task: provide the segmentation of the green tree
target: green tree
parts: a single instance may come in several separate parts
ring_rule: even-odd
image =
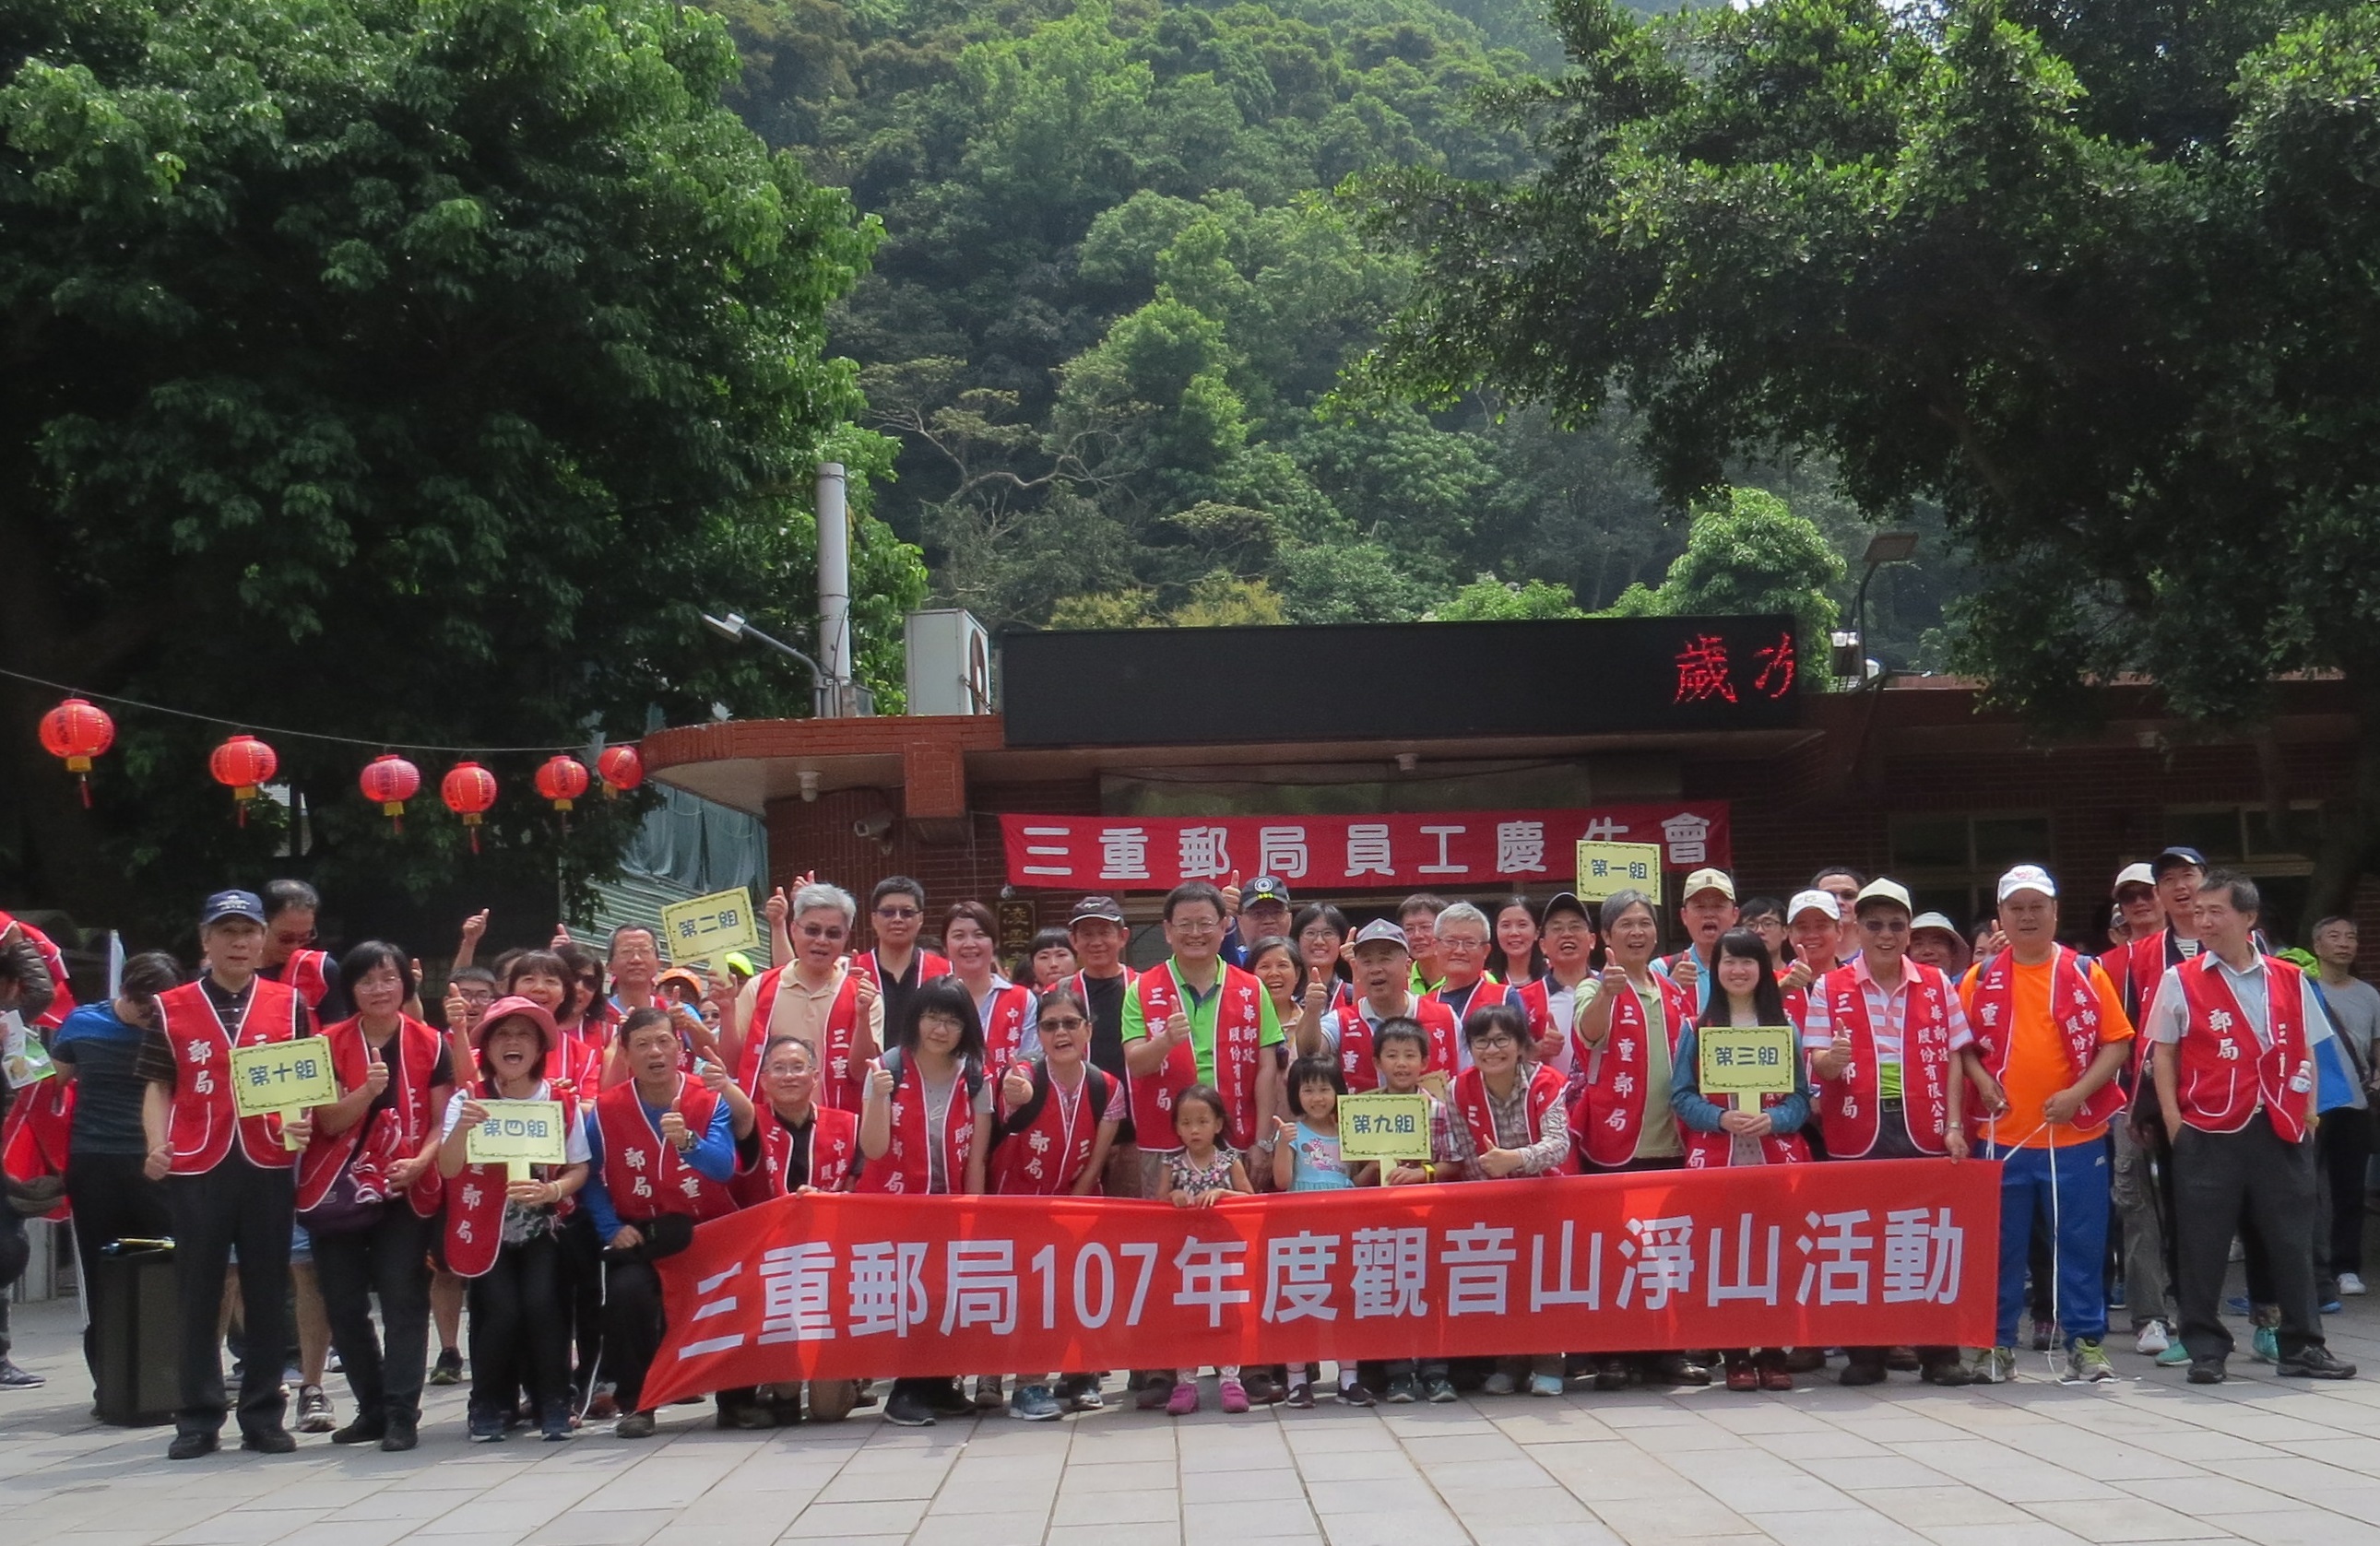
[[[1976,561],[1983,589],[1957,609],[1960,658],[1986,674],[1996,696],[2052,722],[2090,713],[2086,686],[2125,670],[2152,674],[2177,712],[2212,726],[2254,721],[2278,672],[2310,668],[2344,673],[2361,719],[2353,795],[2327,810],[2311,907],[2339,912],[2380,850],[2380,377],[2371,369],[2380,309],[2368,268],[2380,229],[2380,6],[2346,0],[2248,0],[2209,7],[2166,0],[1956,0],[1916,9],[1869,0],[1800,0],[1640,22],[1602,0],[1564,0],[1557,17],[1579,68],[1533,94],[1543,172],[1491,186],[1408,175],[1385,191],[1378,216],[1424,262],[1420,292],[1389,341],[1381,373],[1429,400],[1490,383],[1575,416],[1621,387],[1643,416],[1641,440],[1670,497],[1714,484],[1725,456],[1813,449],[1831,457],[1847,493],[1873,517],[1932,499]]]
[[[1780,499],[1762,489],[1739,488],[1725,490],[1725,501],[1703,506],[1694,513],[1684,551],[1673,562],[1658,588],[1631,585],[1605,615],[1622,617],[1789,613],[1795,617],[1802,659],[1821,659],[1839,609],[1829,591],[1843,580],[1846,563],[1812,522],[1793,513]]]
[[[923,590],[918,556],[865,513],[868,478],[889,473],[888,441],[849,422],[860,405],[851,365],[824,357],[826,308],[865,269],[876,233],[721,105],[738,62],[718,20],[655,0],[5,0],[0,23],[0,531],[14,582],[0,636],[11,670],[217,716],[213,726],[129,713],[88,818],[29,735],[52,691],[8,680],[0,785],[7,893],[132,923],[179,924],[201,890],[294,866],[332,888],[425,890],[455,877],[460,832],[439,814],[419,815],[397,840],[352,784],[372,749],[284,740],[282,773],[311,812],[303,833],[267,817],[238,832],[204,773],[206,746],[233,724],[285,725],[364,739],[515,746],[640,734],[649,713],[781,712],[807,701],[808,684],[767,658],[706,639],[698,614],[732,608],[796,635],[810,631],[811,463],[835,455],[858,476],[855,579],[862,658],[885,690],[898,613]],[[565,841],[528,787],[531,755],[496,763],[504,786],[472,885],[585,877],[609,865],[635,803],[591,803]],[[446,759],[423,754],[427,804]]]
[[[1520,585],[1502,582],[1491,574],[1483,575],[1456,592],[1450,600],[1433,609],[1428,615],[1432,621],[1517,621],[1584,617],[1573,595],[1565,587],[1535,579]]]

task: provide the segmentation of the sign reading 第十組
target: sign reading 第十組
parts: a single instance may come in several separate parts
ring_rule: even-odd
[[[1661,900],[1662,847],[1658,844],[1623,842],[1581,841],[1576,846],[1576,894],[1585,901],[1600,901],[1624,889],[1644,891],[1658,904]]]
[[[1791,1026],[1771,1027],[1710,1027],[1697,1031],[1698,1079],[1702,1094],[1714,1100],[1731,1095],[1740,1109],[1757,1110],[1764,1095],[1791,1093],[1797,1086],[1798,1061],[1802,1056],[1798,1033]]]
[[[326,1037],[314,1036],[233,1048],[231,1062],[236,1107],[241,1117],[281,1115],[334,1103],[341,1097]]]
[[[698,960],[713,960],[729,952],[754,948],[760,943],[755,913],[747,892],[740,888],[700,896],[662,909],[662,947],[672,963],[683,964]]]
[[[1351,1165],[1366,1162],[1427,1161],[1431,1156],[1427,1095],[1375,1092],[1341,1097],[1338,1106],[1341,1154],[1342,1161]]]

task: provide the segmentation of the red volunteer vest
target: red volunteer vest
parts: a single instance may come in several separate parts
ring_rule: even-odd
[[[2204,1131],[2222,1133],[2240,1131],[2261,1105],[2282,1141],[2297,1142],[2305,1133],[2306,1094],[2313,1076],[2301,1015],[2303,988],[2300,968],[2265,955],[2267,1012],[2273,1045],[2264,1047],[2219,964],[2210,969],[2195,959],[2178,969],[2178,979],[2189,1009],[2185,1033],[2178,1047],[2177,1095],[2183,1121]]]
[[[509,1166],[466,1165],[445,1186],[444,1241],[447,1267],[461,1277],[481,1276],[493,1266],[503,1244],[503,1223],[509,1176]],[[550,1080],[543,1093],[530,1098],[552,1099],[561,1105],[565,1131],[580,1120],[581,1105],[574,1091]],[[536,1179],[548,1182],[562,1174],[568,1166],[534,1166],[530,1172]],[[501,1099],[492,1081],[480,1083],[474,1094],[482,1101]],[[566,1218],[577,1208],[575,1197],[565,1197],[557,1206],[556,1214]]]
[[[391,1060],[390,1085],[395,1095],[392,1105],[338,1134],[319,1133],[298,1158],[296,1206],[300,1212],[317,1206],[329,1192],[343,1170],[352,1168],[359,1202],[386,1199],[385,1174],[394,1164],[420,1153],[440,1113],[433,1113],[430,1093],[440,1049],[440,1034],[423,1022],[404,1016],[386,1050]],[[334,1069],[342,1093],[351,1093],[366,1082],[370,1060],[358,1016],[326,1029]],[[434,1165],[426,1167],[407,1196],[417,1216],[427,1218],[437,1213],[442,1178]]]
[[[590,1104],[601,1093],[610,1048],[609,1025],[599,1020],[589,1020],[574,1028],[561,1028],[558,1047],[546,1058],[545,1076],[555,1083],[565,1085],[583,1102]]]
[[[1829,1158],[1856,1159],[1873,1151],[1880,1132],[1882,1103],[1877,1037],[1856,965],[1836,967],[1813,986],[1828,1008],[1832,1024],[1846,1030],[1853,1048],[1850,1064],[1840,1078],[1814,1080],[1814,1097]],[[1912,1141],[1923,1153],[1946,1153],[1944,1134],[1951,1065],[1949,1015],[1952,987],[1939,969],[1906,960],[1901,1051],[1903,1120]]]
[[[2072,950],[2058,946],[2054,960],[2050,1000],[2056,1027],[2065,1045],[2071,1078],[2079,1080],[2095,1057],[2101,1045],[2099,1002],[2082,959]],[[2005,1072],[2012,1042],[2014,963],[2012,951],[2001,951],[1977,973],[1969,1019],[1985,1068],[1998,1081]],[[2072,1125],[2079,1129],[2103,1125],[2123,1108],[2128,1097],[2119,1082],[2111,1080],[2086,1103]],[[1994,1129],[1988,1118],[1980,1117],[1969,1124],[1975,1135],[1985,1136]],[[2023,1114],[2011,1114],[2013,1118],[2030,1125]],[[2011,1117],[2003,1117],[1998,1125],[2004,1128]]]
[[[1214,1048],[1215,1083],[1229,1114],[1224,1142],[1241,1150],[1255,1141],[1255,1089],[1263,1005],[1269,1000],[1260,982],[1242,969],[1220,962]],[[1172,1050],[1164,1066],[1152,1075],[1129,1077],[1131,1107],[1138,1146],[1148,1152],[1172,1153],[1181,1148],[1172,1125],[1174,1098],[1198,1081],[1194,1044],[1187,1038]],[[1137,996],[1149,1034],[1158,1033],[1184,998],[1169,960],[1140,974],[1127,991],[1128,999]]]
[[[1106,1080],[1087,1064],[1072,1102],[1050,1078],[1046,1064],[1036,1063],[1031,1070],[1037,1092],[1047,1091],[1032,1123],[1001,1139],[991,1153],[988,1174],[988,1188],[994,1194],[1052,1196],[1072,1194],[1095,1147],[1102,1111],[1094,1102]]]
[[[1463,1023],[1469,1014],[1480,1009],[1504,1003],[1521,1009],[1525,1019],[1529,1012],[1524,1000],[1524,987],[1512,987],[1492,977],[1483,977],[1475,987],[1458,1014],[1454,1005],[1447,1000],[1445,984],[1423,996],[1423,1002],[1442,1006],[1448,1012],[1452,1027],[1451,1042],[1452,1062],[1449,1066],[1450,1070],[1463,1061]],[[1533,1037],[1543,1033],[1535,1030],[1536,1021],[1530,1021]],[[1524,1048],[1524,1058],[1532,1055]]]
[[[296,992],[310,1009],[318,1009],[328,992],[329,986],[326,964],[329,959],[328,952],[312,949],[299,949],[293,952],[279,972],[278,979],[282,984]]]
[[[1366,1093],[1378,1088],[1379,1080],[1373,1054],[1374,1032],[1356,1002],[1339,1012],[1340,1039],[1338,1051],[1342,1070],[1350,1093]],[[1436,999],[1434,992],[1418,999],[1407,998],[1410,1016],[1421,1024],[1430,1040],[1427,1071],[1437,1071],[1451,1079],[1457,1067],[1455,1048],[1459,1032],[1452,1011]]]
[[[51,1006],[30,1023],[38,1029],[57,1029],[78,1004],[70,989],[67,964],[61,952],[51,937],[39,928],[0,909],[0,933],[13,924],[22,931],[23,936],[39,952],[52,979],[55,995]]]
[[[1574,1063],[1585,1072],[1578,1101],[1578,1142],[1587,1160],[1601,1167],[1624,1165],[1635,1156],[1644,1121],[1650,1032],[1638,996],[1632,983],[1614,997],[1609,1030],[1601,1045],[1590,1048],[1572,1032]],[[1662,998],[1666,1033],[1672,1064],[1683,1029],[1694,1016],[1689,996],[1665,975],[1652,975]]]
[[[925,1083],[906,1058],[903,1058],[891,1098],[891,1146],[883,1157],[866,1161],[855,1190],[863,1193],[933,1195],[929,1145],[940,1143],[945,1184],[942,1194],[965,1194],[966,1156],[978,1135],[971,1080],[981,1072],[965,1064],[960,1068],[939,1132],[929,1133]]]
[[[860,1153],[857,1132],[858,1119],[855,1115],[812,1103],[813,1120],[802,1142],[807,1146],[808,1185],[819,1191],[851,1191],[851,1171]],[[757,1115],[761,1151],[760,1163],[738,1173],[729,1190],[739,1207],[751,1207],[790,1193],[790,1163],[797,1141],[764,1101]]]
[[[1475,1152],[1482,1154],[1500,1146],[1491,1108],[1481,1072],[1475,1068],[1463,1071],[1452,1083],[1454,1106],[1470,1133]],[[1568,1085],[1560,1074],[1544,1065],[1524,1062],[1521,1067],[1527,1080],[1525,1097],[1529,1126],[1528,1141],[1534,1143],[1543,1136],[1546,1114],[1562,1101]],[[1578,1173],[1579,1167],[1574,1152],[1544,1175]]]
[[[845,972],[828,1011],[824,1030],[825,1046],[813,1049],[820,1062],[816,1093],[817,1104],[856,1114],[863,1104],[865,1068],[856,1066],[851,1050],[858,1020],[857,987],[860,975],[856,961]],[[753,1014],[738,1055],[737,1083],[756,1100],[759,1101],[759,1075],[784,968],[774,966],[757,979]]]
[[[987,1047],[984,1061],[987,1076],[997,1081],[1019,1055],[1026,1015],[1033,1006],[1034,994],[1028,986],[1014,984],[993,993],[990,1013],[982,1018]]]
[[[602,1141],[604,1182],[615,1213],[625,1224],[642,1224],[662,1214],[682,1214],[701,1221],[733,1213],[736,1207],[727,1187],[694,1169],[646,1116],[632,1080],[602,1092],[594,1105]],[[673,1105],[697,1135],[707,1130],[719,1097],[682,1075]]]
[[[171,1171],[178,1175],[200,1174],[212,1169],[229,1154],[235,1130],[248,1161],[266,1169],[290,1166],[297,1157],[282,1146],[280,1117],[238,1117],[230,1082],[230,1055],[233,1048],[292,1040],[307,1021],[302,1002],[288,986],[259,978],[254,979],[240,1026],[225,1028],[200,981],[166,991],[155,999],[158,1026],[170,1046],[178,1070],[170,1111]]]

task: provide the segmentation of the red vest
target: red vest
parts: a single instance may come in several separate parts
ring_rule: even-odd
[[[987,1041],[984,1065],[989,1078],[996,1081],[1002,1077],[1009,1064],[1019,1056],[1026,1015],[1033,1006],[1035,995],[1029,986],[1013,984],[993,993],[990,1012],[983,1017],[982,1028]]]
[[[1255,1139],[1257,1078],[1263,1009],[1269,997],[1259,981],[1242,969],[1220,962],[1214,1046],[1215,1083],[1229,1114],[1224,1142],[1235,1149],[1245,1149]],[[1152,1075],[1128,1077],[1132,1111],[1138,1147],[1152,1153],[1172,1153],[1181,1148],[1172,1121],[1174,1098],[1198,1081],[1195,1046],[1187,1037],[1172,1048],[1164,1066]],[[1127,989],[1128,1002],[1136,997],[1149,1035],[1158,1034],[1184,999],[1170,960],[1141,973]]]
[[[67,964],[61,952],[50,936],[34,925],[0,909],[0,932],[4,932],[12,923],[21,930],[24,937],[37,948],[52,978],[55,994],[52,1003],[31,1024],[38,1029],[57,1029],[78,1003],[70,990]]]
[[[735,1204],[725,1183],[712,1180],[692,1167],[647,1117],[632,1080],[602,1092],[594,1105],[603,1149],[603,1178],[615,1213],[624,1224],[642,1224],[662,1214],[685,1214],[701,1222],[735,1212]],[[719,1097],[682,1075],[673,1105],[697,1136],[707,1130]]]
[[[1650,1032],[1635,988],[1631,982],[1614,996],[1607,1034],[1599,1045],[1588,1048],[1573,1029],[1574,1061],[1585,1071],[1576,1117],[1578,1143],[1589,1163],[1607,1167],[1625,1165],[1635,1156],[1644,1122]],[[1672,1064],[1684,1026],[1694,1018],[1689,996],[1665,975],[1652,975],[1662,998],[1666,1033]]]
[[[1483,1008],[1502,1004],[1520,1009],[1525,1019],[1530,1012],[1524,1000],[1525,987],[1512,987],[1492,977],[1483,977],[1475,986],[1459,1015],[1446,999],[1444,984],[1423,996],[1423,1002],[1446,1008],[1453,1027],[1451,1038],[1453,1062],[1449,1069],[1465,1062],[1462,1027],[1469,1014]],[[1536,1021],[1531,1019],[1532,1036],[1540,1036],[1544,1033],[1536,1030]],[[1524,1057],[1532,1056],[1528,1049],[1524,1048]]]
[[[582,1102],[590,1104],[601,1093],[610,1050],[609,1026],[604,1021],[591,1020],[576,1028],[561,1028],[557,1049],[548,1056],[544,1072],[549,1081],[569,1087]]]
[[[924,1081],[905,1057],[895,1073],[895,1084],[891,1096],[891,1147],[882,1157],[866,1160],[855,1191],[883,1194],[933,1195],[929,1144],[940,1144],[943,1161],[944,1194],[965,1194],[967,1156],[978,1137],[974,1103],[980,1070],[964,1063],[959,1069],[939,1132],[929,1134]]]
[[[319,1132],[298,1159],[296,1206],[300,1211],[315,1207],[327,1195],[344,1169],[352,1169],[359,1202],[386,1198],[385,1174],[392,1166],[420,1153],[442,1113],[432,1110],[431,1081],[440,1054],[440,1034],[423,1022],[404,1016],[387,1048],[394,1103],[338,1134]],[[326,1029],[334,1070],[343,1093],[352,1093],[367,1081],[370,1060],[358,1016]],[[426,1218],[437,1213],[442,1179],[434,1164],[426,1167],[407,1195],[416,1215]]]
[[[1454,1107],[1470,1133],[1475,1152],[1482,1154],[1500,1145],[1482,1073],[1475,1067],[1458,1075],[1451,1088]],[[1562,1101],[1567,1086],[1561,1075],[1547,1066],[1524,1062],[1520,1066],[1527,1080],[1525,1095],[1530,1143],[1543,1137],[1546,1114]],[[1574,1153],[1564,1156],[1560,1164],[1544,1175],[1578,1173],[1579,1167]]]
[[[297,993],[310,1009],[318,1009],[328,992],[329,986],[326,964],[330,959],[327,952],[312,949],[295,950],[277,974],[280,983]]]
[[[1379,1080],[1374,1059],[1373,1029],[1363,1014],[1360,1003],[1352,1003],[1339,1012],[1340,1039],[1338,1051],[1342,1070],[1350,1093],[1366,1093],[1378,1088]],[[1430,1040],[1426,1069],[1451,1078],[1457,1069],[1456,1043],[1460,1033],[1451,1010],[1437,1000],[1434,992],[1416,999],[1408,998],[1410,1016],[1420,1023]]]
[[[445,1184],[445,1256],[448,1268],[466,1279],[482,1275],[493,1266],[503,1244],[503,1224],[509,1177],[509,1166],[467,1165]],[[549,1080],[540,1097],[560,1103],[565,1132],[580,1120],[581,1101],[570,1088]],[[538,1180],[552,1180],[569,1167],[536,1166],[530,1171]],[[483,1082],[474,1093],[481,1101],[502,1099],[492,1082]],[[575,1196],[563,1199],[555,1212],[566,1218],[576,1208]]]
[[[814,1105],[812,1121],[807,1136],[808,1185],[818,1191],[851,1191],[851,1172],[860,1154],[857,1133],[858,1118],[851,1113]],[[761,1160],[756,1166],[739,1172],[729,1189],[739,1207],[752,1207],[791,1192],[790,1164],[796,1141],[764,1101],[757,1112],[757,1127],[760,1136]]]
[[[2113,972],[2125,991],[2128,1010],[2135,1028],[2145,1027],[2168,965],[2170,929],[2161,929],[2149,936],[2128,944]],[[2131,1067],[2136,1083],[2152,1053],[2154,1037],[2144,1033],[2135,1036]],[[2191,964],[2199,958],[2195,955],[2179,959],[2174,964]]]
[[[1032,1122],[1000,1139],[991,1153],[988,1171],[988,1190],[995,1194],[1053,1196],[1071,1194],[1094,1150],[1107,1092],[1113,1088],[1109,1076],[1087,1064],[1075,1098],[1070,1104],[1050,1080],[1046,1064],[1036,1063],[1031,1069],[1037,1092],[1044,1096]]]
[[[812,1050],[820,1064],[815,1100],[823,1106],[856,1114],[862,1107],[866,1072],[864,1066],[856,1066],[851,1050],[858,1021],[857,985],[861,973],[855,960],[851,970],[846,970],[828,1011],[824,1029],[825,1045]],[[784,968],[775,966],[758,978],[751,1022],[747,1026],[738,1057],[737,1083],[759,1102],[761,1063]]]
[[[209,1172],[228,1155],[236,1129],[246,1158],[261,1168],[291,1166],[296,1156],[283,1147],[279,1116],[238,1118],[230,1081],[230,1055],[233,1048],[292,1040],[306,1024],[305,1006],[287,986],[260,978],[253,979],[245,1014],[237,1031],[224,1027],[201,982],[193,982],[163,993],[155,999],[158,1027],[170,1045],[178,1070],[170,1109],[171,1173],[184,1175]]]
[[[2101,1045],[2100,1002],[2082,959],[2070,949],[2057,946],[2052,969],[2050,1001],[2057,1029],[2065,1045],[2071,1078],[2079,1081],[2097,1055]],[[2012,1042],[2014,959],[2012,951],[2001,951],[1977,973],[1968,1015],[1984,1067],[1998,1081],[2004,1075]],[[2071,1126],[2079,1130],[2102,1126],[2124,1107],[2127,1095],[2119,1084],[2111,1079],[2084,1105]],[[1995,1125],[1983,1116],[1970,1123],[1971,1130],[1979,1136],[2004,1130],[2012,1120],[2020,1124],[2018,1137],[2037,1117],[2013,1112]]]
[[[1829,1158],[1853,1159],[1872,1152],[1882,1128],[1878,1042],[1857,965],[1836,967],[1813,985],[1829,1012],[1831,1024],[1847,1033],[1853,1048],[1850,1063],[1840,1077],[1814,1080],[1814,1097]],[[1903,1121],[1912,1143],[1925,1153],[1944,1154],[1949,1078],[1955,1077],[1949,1043],[1951,985],[1939,969],[1904,960],[1905,984],[1901,1049]]]
[[[2185,1033],[2178,1046],[2177,1098],[2184,1122],[2207,1132],[2235,1132],[2243,1128],[2261,1104],[2277,1133],[2284,1141],[2296,1142],[2305,1134],[2306,1097],[2313,1074],[2301,1014],[2303,987],[2300,968],[2268,956],[2263,957],[2272,1046],[2264,1047],[2219,964],[2207,967],[2203,954],[2177,969],[2188,1012]]]

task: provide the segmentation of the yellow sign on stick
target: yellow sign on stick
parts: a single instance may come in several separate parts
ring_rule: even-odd
[[[715,961],[726,953],[755,948],[760,941],[756,912],[746,889],[738,888],[665,906],[662,911],[662,945],[671,962],[681,964],[705,960]]]
[[[1351,1165],[1372,1161],[1393,1162],[1404,1160],[1426,1161],[1430,1158],[1430,1127],[1427,1094],[1377,1092],[1341,1097],[1338,1106],[1342,1161]]]
[[[489,1100],[481,1103],[488,1113],[486,1119],[468,1131],[466,1159],[475,1165],[505,1164],[510,1181],[531,1180],[530,1167],[535,1165],[560,1166],[567,1162],[566,1133],[562,1105],[557,1101]]]
[[[317,1036],[235,1047],[231,1056],[231,1074],[237,1112],[245,1118],[278,1114],[286,1122],[310,1108],[334,1103],[341,1097],[326,1037]],[[297,1148],[285,1134],[285,1146]]]
[[[1765,1095],[1789,1093],[1797,1087],[1797,1062],[1802,1055],[1799,1033],[1791,1026],[1739,1028],[1713,1027],[1697,1031],[1698,1078],[1702,1094],[1716,1101],[1731,1094],[1738,1109],[1755,1112]]]
[[[1645,891],[1657,905],[1661,900],[1663,852],[1660,845],[1583,840],[1577,843],[1577,895],[1585,901],[1600,901],[1624,888]]]

